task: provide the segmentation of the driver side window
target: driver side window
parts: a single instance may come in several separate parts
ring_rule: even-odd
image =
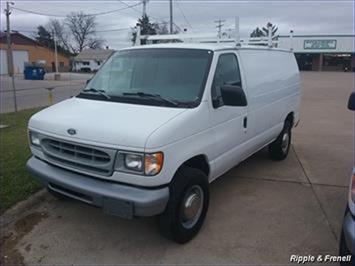
[[[231,53],[225,54],[220,55],[218,61],[211,90],[213,105],[214,109],[224,105],[221,94],[221,87],[225,85],[241,86],[241,80],[239,67],[236,55]]]

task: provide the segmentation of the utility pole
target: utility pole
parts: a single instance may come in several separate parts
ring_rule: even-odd
[[[170,0],[170,34],[173,34],[173,0]]]
[[[7,59],[8,75],[11,76],[12,82],[13,91],[14,105],[15,112],[17,112],[17,105],[16,92],[14,76],[13,61],[13,56],[11,42],[10,22],[10,13],[11,15],[10,8],[10,4],[12,4],[13,6],[14,3],[7,2],[5,12],[6,16],[7,32],[6,30],[7,40]]]
[[[149,0],[142,0],[143,6],[143,16],[146,16],[147,14],[146,10],[147,6],[147,4]]]
[[[225,24],[221,24],[227,20],[222,20],[220,19],[216,21],[213,21],[218,24],[216,27],[217,29],[218,27],[218,39],[221,39],[222,35],[222,28],[224,25]]]
[[[237,46],[241,46],[240,39],[240,31],[239,20],[239,16],[238,16],[236,17],[235,18],[235,45]]]
[[[55,76],[55,80],[59,80],[60,78],[60,76],[58,68],[58,60],[57,45],[57,39],[55,31],[53,31],[54,46],[55,50],[55,67],[56,71]]]

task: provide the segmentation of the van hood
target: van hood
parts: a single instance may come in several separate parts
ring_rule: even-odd
[[[188,109],[162,107],[132,104],[83,99],[77,98],[71,98],[43,110],[32,116],[29,122],[29,128],[31,129],[63,136],[74,141],[84,141],[100,143],[117,146],[140,148],[144,148],[147,139],[152,132],[170,120],[171,120]],[[70,135],[67,129],[75,129],[76,135]]]

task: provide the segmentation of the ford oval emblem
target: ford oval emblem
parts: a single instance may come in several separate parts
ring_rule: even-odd
[[[73,135],[77,134],[77,131],[75,129],[71,128],[67,130],[68,134]]]

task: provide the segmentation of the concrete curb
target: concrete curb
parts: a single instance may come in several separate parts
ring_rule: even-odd
[[[47,190],[44,188],[34,194],[29,197],[29,198],[18,203],[13,206],[4,212],[0,217],[0,228],[3,229],[13,222],[17,220],[28,212],[31,211],[32,208],[37,205],[41,202],[43,202],[48,195]]]

